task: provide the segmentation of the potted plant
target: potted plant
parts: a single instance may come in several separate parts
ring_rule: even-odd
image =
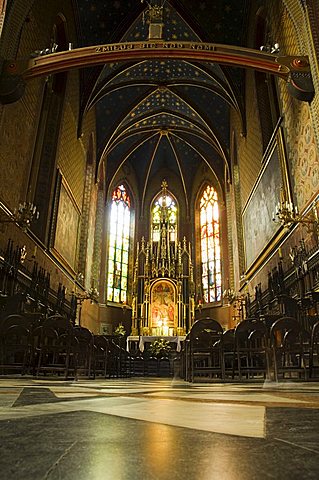
[[[126,331],[125,330],[125,329],[121,322],[116,328],[114,332],[114,336],[117,338],[113,340],[117,345],[123,348],[124,348]]]
[[[121,322],[116,328],[114,332],[115,337],[116,336],[123,337],[126,335],[126,332],[124,327]]]
[[[155,341],[150,344],[148,351],[149,350],[150,355],[155,357],[157,358],[168,357],[171,350],[171,347],[168,341],[162,339],[153,340]]]

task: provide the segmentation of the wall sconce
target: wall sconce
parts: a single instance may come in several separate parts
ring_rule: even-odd
[[[277,203],[275,213],[273,213],[273,221],[280,224],[284,227],[289,228],[294,225],[298,224],[305,225],[308,232],[317,233],[315,234],[319,235],[319,223],[317,207],[317,202],[313,203],[309,212],[305,215],[301,216],[298,212],[297,206],[294,207],[292,202],[283,200]]]
[[[233,305],[233,309],[237,312],[234,318],[235,319],[243,320],[244,318],[244,310],[246,305],[247,299],[245,294],[236,293],[232,288],[228,287],[223,293],[223,299],[225,299],[227,303],[224,305],[227,306]]]
[[[88,290],[87,295],[87,299],[90,299],[91,301],[91,303],[97,303],[98,301],[98,299],[99,293],[96,287],[92,287]]]
[[[226,304],[226,305],[230,305],[231,304],[235,301],[237,297],[236,298],[236,293],[232,288],[228,287],[223,293],[223,299],[225,299],[227,303]]]
[[[80,298],[82,302],[87,299],[91,300],[91,303],[98,302],[99,293],[96,287],[92,286],[89,290],[84,292],[85,293],[76,294],[77,298]],[[79,271],[76,275],[75,280],[77,283],[83,286],[84,282],[84,274],[80,272]]]
[[[82,306],[82,303],[86,300],[90,300],[91,304],[99,302],[98,301],[98,291],[95,287],[91,287],[88,291],[84,291],[83,293],[75,292],[72,293],[72,296],[74,296],[78,305]]]
[[[96,289],[91,288],[89,291],[86,291],[82,293],[76,292],[72,292],[71,302],[72,304],[72,299],[74,299],[76,303],[74,304],[76,305],[75,312],[75,317],[76,315],[77,307],[79,306],[78,318],[79,326],[81,326],[82,309],[82,305],[84,301],[90,299],[92,304],[97,301],[97,293],[98,293]]]
[[[39,218],[39,213],[36,206],[32,203],[28,202],[23,202],[25,203],[20,203],[17,209],[15,209],[13,214],[10,214],[6,208],[7,215],[8,216],[4,218],[0,217],[0,224],[11,223],[17,223],[25,232],[30,227],[31,223]]]

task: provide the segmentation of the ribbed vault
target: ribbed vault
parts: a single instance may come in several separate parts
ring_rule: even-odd
[[[142,208],[149,183],[164,168],[179,178],[185,196],[186,206],[191,197],[194,177],[202,164],[206,165],[214,174],[223,189],[226,172],[230,170],[229,151],[229,120],[231,108],[239,115],[244,132],[245,123],[240,92],[242,73],[239,69],[223,67],[214,63],[172,59],[168,58],[131,62],[120,62],[92,68],[82,73],[83,91],[80,123],[90,109],[95,108],[97,117],[97,149],[98,163],[104,162],[106,166],[106,189],[113,182],[122,167],[127,164],[134,169],[139,187]],[[164,18],[163,39],[169,41],[206,41],[241,44],[246,2],[229,1],[225,2],[199,2],[196,8],[187,1],[166,0],[164,8]],[[82,36],[82,45],[118,42],[147,41],[149,25],[144,19],[147,12],[147,3],[142,4],[138,1],[92,2],[90,13],[86,17],[86,24],[91,25],[95,17],[95,28],[84,28]],[[84,18],[86,1],[78,0],[79,19]],[[164,0],[153,0],[154,4],[162,5]],[[205,30],[209,18],[210,28]],[[228,27],[221,32],[222,24]],[[87,89],[90,79],[92,89]],[[97,39],[98,28],[101,33]],[[115,29],[115,17],[118,23]]]

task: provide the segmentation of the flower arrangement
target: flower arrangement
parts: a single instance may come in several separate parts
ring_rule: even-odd
[[[171,351],[171,347],[168,341],[162,339],[153,340],[155,341],[150,344],[149,350],[148,348],[150,354],[158,358],[163,357],[167,357]]]
[[[125,336],[126,332],[124,327],[121,322],[117,327],[114,332],[114,335],[119,336]]]

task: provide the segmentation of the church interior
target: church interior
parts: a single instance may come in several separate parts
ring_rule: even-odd
[[[101,479],[192,480],[313,479],[318,478],[319,380],[319,0],[0,0],[0,386],[1,470],[5,479]]]

